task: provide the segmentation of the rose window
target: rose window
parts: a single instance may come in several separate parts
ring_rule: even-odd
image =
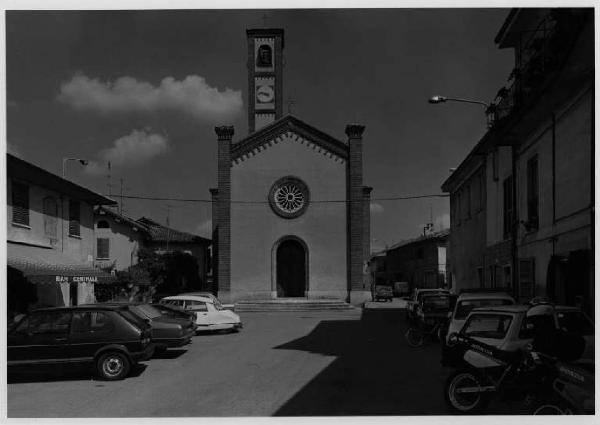
[[[299,179],[292,177],[286,177],[276,182],[271,189],[269,199],[271,206],[275,213],[285,218],[293,218],[302,214],[308,205],[309,197],[309,193],[306,185]]]

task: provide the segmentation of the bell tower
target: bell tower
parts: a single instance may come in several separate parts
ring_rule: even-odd
[[[283,89],[282,73],[283,61],[284,33],[283,29],[276,29],[265,28],[261,29],[247,29],[248,55],[248,122],[250,134],[282,117]]]

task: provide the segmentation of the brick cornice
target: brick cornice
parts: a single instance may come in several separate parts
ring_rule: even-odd
[[[315,128],[295,117],[288,115],[279,120],[253,133],[244,139],[232,145],[231,159],[234,160],[266,144],[274,139],[287,133],[292,132],[328,151],[344,159],[348,159],[348,146],[344,143]]]

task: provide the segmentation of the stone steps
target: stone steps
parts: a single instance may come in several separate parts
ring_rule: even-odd
[[[331,299],[313,299],[295,298],[283,299],[256,300],[244,300],[236,302],[235,307],[235,312],[257,312],[280,311],[320,311],[343,310],[349,310],[355,307],[341,300]]]

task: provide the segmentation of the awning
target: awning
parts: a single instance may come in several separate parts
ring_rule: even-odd
[[[7,265],[21,271],[28,279],[31,283],[92,283],[103,284],[115,282],[115,276],[96,268],[91,265],[80,262],[55,249],[12,243],[7,243]]]

